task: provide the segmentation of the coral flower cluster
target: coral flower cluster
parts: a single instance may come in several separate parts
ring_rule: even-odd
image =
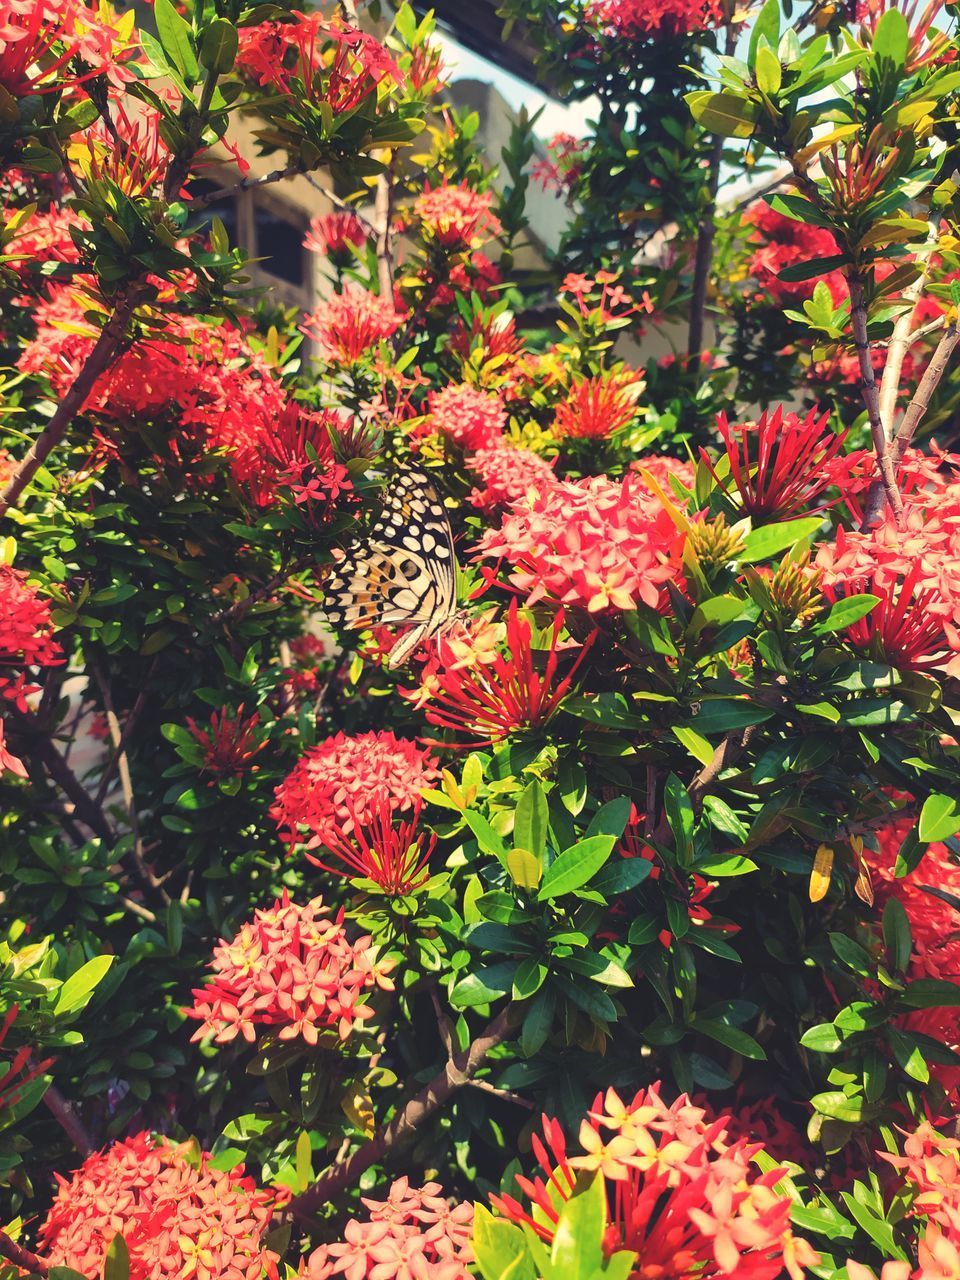
[[[465,183],[457,185],[446,183],[432,189],[428,185],[414,202],[413,211],[427,235],[448,251],[462,250],[478,246],[500,234],[502,227],[492,208],[494,197],[492,192],[476,192]]]
[[[448,385],[438,392],[431,392],[429,399],[430,410],[429,429],[469,452],[496,448],[501,442],[507,414],[498,395],[482,391],[467,383]]]
[[[329,363],[354,364],[381,342],[393,336],[405,321],[405,313],[399,310],[389,298],[382,298],[356,285],[348,285],[343,292],[333,294],[303,319],[302,331],[315,345],[318,355]]]
[[[316,1044],[322,1031],[333,1031],[344,1041],[375,1012],[366,1002],[366,993],[375,988],[392,989],[389,962],[376,959],[369,935],[350,942],[343,924],[343,911],[333,915],[320,896],[302,905],[291,902],[286,892],[271,908],[256,911],[253,920],[244,924],[231,942],[220,941],[209,964],[214,976],[210,984],[193,992],[195,1003],[186,1013],[201,1023],[193,1035],[194,1041],[212,1033],[218,1043],[228,1043],[239,1035],[253,1044],[258,1027],[275,1031],[282,1041],[300,1037],[308,1044]]]
[[[487,514],[527,496],[531,490],[535,492],[556,482],[551,464],[540,455],[526,449],[501,446],[480,448],[466,459],[468,467],[482,482],[470,492],[469,499],[473,506]]]
[[[636,399],[643,386],[642,381],[629,374],[608,373],[589,378],[575,378],[566,397],[557,405],[552,430],[557,437],[570,439],[606,439],[632,422],[636,414]]]
[[[479,543],[482,556],[508,566],[508,582],[526,596],[529,605],[543,599],[559,604],[574,605],[595,613],[613,610],[632,610],[641,602],[657,608],[664,584],[678,576],[680,549],[676,530],[666,509],[644,484],[640,476],[632,474],[617,482],[603,476],[554,483],[510,505],[499,528],[487,531]]]
[[[543,1117],[544,1140],[534,1136],[534,1151],[545,1177],[515,1179],[529,1204],[507,1194],[490,1198],[502,1215],[535,1231],[544,1241],[552,1241],[558,1220],[558,1207],[573,1194],[580,1174],[598,1174],[605,1180],[609,1205],[609,1224],[605,1247],[609,1254],[624,1249],[638,1253],[634,1278],[657,1276],[661,1280],[705,1280],[732,1276],[739,1280],[772,1280],[786,1271],[795,1280],[820,1260],[807,1243],[792,1236],[790,1228],[791,1200],[774,1188],[786,1170],[775,1168],[759,1174],[753,1161],[761,1146],[730,1134],[731,1115],[714,1117],[682,1096],[668,1107],[654,1084],[625,1104],[613,1089],[598,1095],[579,1132],[580,1152],[568,1156],[566,1135],[558,1121]]]
[[[349,260],[353,248],[361,245],[367,240],[367,230],[356,214],[351,211],[335,211],[328,214],[315,216],[311,221],[308,232],[304,240],[304,247],[316,254],[333,258]]]
[[[399,738],[390,731],[348,736],[342,733],[329,737],[304,753],[291,773],[276,789],[276,802],[271,812],[286,840],[312,848],[353,829],[353,823],[369,818],[378,797],[386,797],[392,809],[402,812],[412,810],[423,789],[430,787],[439,776],[439,768],[431,753],[410,740]]]
[[[52,1267],[67,1267],[86,1276],[102,1275],[108,1246],[120,1232],[130,1254],[130,1280],[165,1280],[175,1276],[185,1280],[260,1280],[263,1273],[276,1278],[279,1258],[265,1243],[273,1215],[284,1204],[288,1193],[259,1189],[240,1165],[228,1171],[211,1168],[209,1155],[141,1132],[93,1155],[68,1179],[57,1175],[58,1191],[39,1233],[43,1254]]]
[[[419,1188],[411,1187],[406,1176],[393,1182],[384,1201],[362,1198],[369,1215],[366,1221],[351,1219],[346,1225],[343,1241],[322,1245],[311,1254],[304,1269],[307,1280],[329,1280],[342,1276],[349,1280],[435,1280],[470,1280],[471,1242],[473,1207],[469,1202],[452,1205],[443,1197],[441,1185],[431,1181]]]

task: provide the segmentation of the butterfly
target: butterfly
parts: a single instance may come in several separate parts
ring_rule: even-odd
[[[384,494],[383,507],[365,538],[355,540],[324,584],[328,594],[321,607],[332,627],[360,630],[379,625],[410,627],[390,652],[386,665],[399,668],[425,640],[445,628],[456,616],[456,563],[450,521],[431,479],[420,469],[405,470]]]

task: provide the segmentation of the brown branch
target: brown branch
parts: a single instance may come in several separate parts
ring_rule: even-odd
[[[532,1111],[536,1109],[536,1104],[529,1100],[511,1091],[499,1088],[485,1080],[472,1079],[468,1082],[467,1087],[473,1088]]]
[[[904,359],[910,346],[917,338],[911,331],[913,319],[917,304],[926,284],[930,266],[929,257],[924,261],[921,273],[915,281],[903,291],[902,300],[908,305],[895,323],[893,332],[889,341],[880,385],[879,400],[879,411],[888,441],[893,436],[893,421]]]
[[[85,1158],[93,1152],[94,1148],[92,1141],[73,1105],[67,1101],[55,1086],[51,1085],[47,1089],[43,1097],[44,1104],[65,1133],[79,1154]]]
[[[851,271],[847,279],[850,296],[852,329],[861,375],[861,391],[869,422],[881,480],[882,492],[898,520],[902,514],[902,502],[896,483],[895,470],[887,444],[886,434],[880,411],[878,390],[872,364],[871,347],[868,335],[867,318],[863,278],[855,271]]]
[[[146,701],[152,678],[158,663],[158,657],[154,657],[144,681],[144,685],[139,692],[131,709],[125,720],[119,742],[114,747],[113,754],[102,774],[95,797],[97,804],[102,803],[119,760],[121,753],[125,751]]]
[[[11,708],[10,712],[17,726],[24,734],[27,740],[26,753],[38,761],[50,778],[73,804],[75,816],[100,837],[112,845],[115,839],[115,833],[102,808],[92,798],[57,749],[48,732],[34,725],[28,715]]]
[[[50,1267],[48,1263],[16,1242],[4,1231],[0,1229],[0,1255],[15,1265],[28,1272],[45,1276],[49,1275]]]
[[[245,178],[232,185],[218,189],[204,196],[199,196],[189,201],[188,208],[191,212],[200,211],[219,201],[234,197],[244,192],[264,187],[294,176],[303,175],[320,164],[309,166],[300,160],[256,178]]]
[[[140,299],[140,287],[131,284],[118,298],[114,310],[100,334],[81,371],[60,402],[54,414],[20,463],[0,497],[0,517],[15,505],[24,490],[50,454],[62,441],[72,420],[83,409],[99,378],[113,363],[125,341],[127,325]]]
[[[512,1010],[508,1005],[468,1047],[448,1060],[441,1072],[399,1110],[391,1121],[370,1140],[345,1159],[337,1161],[321,1174],[312,1187],[291,1201],[289,1208],[297,1220],[308,1221],[320,1207],[354,1184],[363,1172],[389,1154],[395,1147],[411,1137],[457,1090],[469,1084],[492,1050],[507,1038],[512,1028]]]
[[[688,786],[687,791],[695,812],[699,816],[703,806],[703,801],[722,772],[733,764],[749,743],[756,730],[756,725],[751,725],[742,730],[728,732],[717,746],[710,761],[700,770]]]

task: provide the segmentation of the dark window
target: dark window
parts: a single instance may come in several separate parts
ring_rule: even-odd
[[[219,200],[194,214],[188,222],[188,230],[195,232],[209,226],[214,216],[220,218],[227,232],[231,246],[238,245],[238,211],[236,198],[231,196]],[[189,194],[194,198],[202,198],[230,184],[203,179],[191,181],[188,188]]]
[[[254,210],[256,234],[256,257],[261,260],[259,266],[270,274],[295,286],[302,286],[305,280],[303,238],[304,230],[267,208],[258,204]]]

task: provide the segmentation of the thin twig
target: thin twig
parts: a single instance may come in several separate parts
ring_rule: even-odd
[[[50,778],[73,804],[75,816],[111,847],[116,836],[103,809],[97,805],[57,749],[48,732],[35,725],[27,714],[12,708],[10,712],[17,726],[24,734],[27,740],[26,749],[28,755],[39,763]]]
[[[375,215],[378,234],[376,249],[378,268],[379,294],[384,298],[393,298],[393,265],[392,230],[394,181],[393,164],[391,159],[389,172],[378,178],[376,194]]]
[[[120,295],[83,368],[63,397],[50,420],[17,467],[11,479],[0,496],[0,517],[15,505],[24,490],[50,454],[62,441],[72,420],[83,409],[99,378],[113,363],[125,341],[127,325],[135,310],[140,297],[140,287],[132,284]]]
[[[289,1209],[298,1221],[309,1221],[318,1209],[344,1190],[354,1185],[365,1170],[385,1157],[395,1147],[411,1137],[457,1090],[469,1084],[492,1050],[507,1038],[512,1028],[512,1010],[508,1007],[502,1011],[470,1045],[447,1062],[441,1072],[395,1114],[394,1118],[369,1141],[343,1160],[338,1160],[319,1176],[313,1186],[290,1202]]]
[[[51,1085],[47,1089],[43,1097],[44,1104],[65,1133],[79,1154],[84,1158],[90,1155],[94,1149],[92,1141],[74,1106],[63,1096],[55,1086]]]
[[[189,201],[188,208],[190,212],[200,211],[218,202],[238,195],[247,191],[261,188],[278,182],[290,177],[305,174],[312,166],[307,166],[301,159],[256,178],[244,178],[232,185],[220,188],[203,196],[199,196]]]
[[[925,287],[930,266],[929,257],[924,261],[921,273],[915,281],[903,291],[902,300],[907,306],[895,323],[893,332],[889,341],[881,379],[879,397],[879,411],[887,439],[891,439],[893,435],[893,421],[900,384],[902,368],[907,351],[916,338],[911,329],[916,306]]]
[[[869,422],[884,495],[898,520],[902,514],[902,501],[896,484],[895,469],[887,445],[886,434],[880,411],[878,390],[873,368],[871,346],[868,335],[867,318],[863,280],[857,271],[851,271],[848,277],[853,335],[858,358],[861,377],[861,391]]]
[[[468,1082],[468,1087],[487,1093],[502,1100],[507,1101],[531,1111],[536,1109],[535,1103],[511,1091],[499,1088],[484,1080],[473,1079]]]
[[[150,684],[158,662],[156,655],[145,677],[143,686],[124,722],[119,742],[114,748],[113,754],[102,774],[95,797],[97,804],[102,803],[119,760],[120,754],[125,751],[146,701],[150,687]]]

